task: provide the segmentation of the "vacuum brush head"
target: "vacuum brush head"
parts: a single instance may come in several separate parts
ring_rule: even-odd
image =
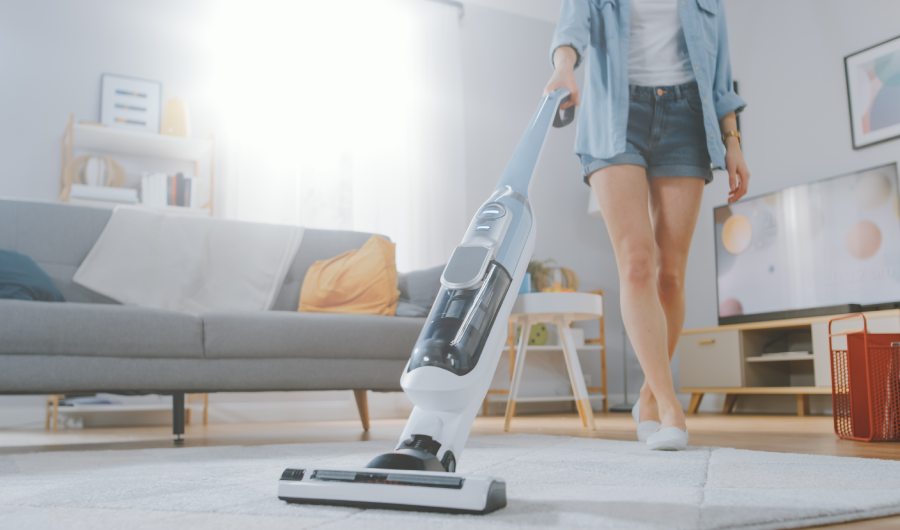
[[[453,473],[422,471],[405,471],[372,468],[356,469],[289,469],[284,471],[279,482],[279,498],[290,503],[314,504],[453,513],[486,514],[506,506],[506,488],[503,480],[480,476],[465,476]]]

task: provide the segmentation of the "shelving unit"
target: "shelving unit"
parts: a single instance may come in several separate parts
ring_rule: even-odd
[[[684,330],[677,346],[676,353],[680,367],[681,391],[692,395],[689,412],[696,413],[706,393],[725,394],[725,400],[722,411],[727,414],[732,411],[739,395],[782,395],[795,397],[798,415],[808,414],[810,395],[831,395],[831,370],[828,340],[828,321],[840,315],[828,315],[770,321],[736,324],[707,328]],[[870,333],[900,333],[900,309],[865,312]],[[787,343],[803,343],[803,347],[779,346],[780,339]],[[773,347],[786,354],[765,355]]]
[[[174,206],[153,207],[154,210],[205,215],[212,215],[215,178],[214,141],[210,139],[178,137],[116,128],[94,123],[75,123],[74,115],[70,115],[62,140],[62,167],[60,201],[99,207],[114,207],[117,202],[69,198],[68,191],[72,183],[66,170],[75,159],[77,153],[107,155],[119,161],[126,159],[140,171],[171,171],[174,166],[187,167],[199,184],[191,191],[202,194],[197,207]],[[135,187],[140,183],[132,181],[129,187]]]

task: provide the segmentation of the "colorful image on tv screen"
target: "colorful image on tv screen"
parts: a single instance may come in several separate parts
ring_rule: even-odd
[[[793,187],[719,207],[714,210],[719,318],[822,307],[851,303],[871,306],[900,301],[900,197],[896,163]]]

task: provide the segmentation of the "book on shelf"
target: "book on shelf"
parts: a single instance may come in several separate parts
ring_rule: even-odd
[[[107,202],[116,203],[128,203],[133,204],[138,202],[138,190],[134,188],[105,186],[79,184],[72,184],[69,196],[70,199]]]
[[[175,174],[157,173],[148,173],[143,175],[141,181],[141,201],[144,205],[156,207],[174,206],[191,207],[193,177],[186,176],[180,172]]]

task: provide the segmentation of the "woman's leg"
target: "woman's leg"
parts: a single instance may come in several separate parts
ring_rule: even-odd
[[[651,212],[653,221],[654,235],[659,254],[658,285],[659,296],[666,318],[669,359],[673,356],[683,327],[685,311],[684,278],[692,236],[694,232],[699,213],[704,186],[704,180],[696,177],[664,177],[651,179],[650,186]],[[646,402],[648,410],[647,419],[654,419],[650,412],[654,410],[655,400],[646,380],[641,389],[642,413]]]
[[[683,410],[675,395],[667,348],[666,320],[660,300],[657,282],[657,249],[649,210],[650,196],[649,184],[643,167],[635,165],[613,165],[595,172],[590,179],[592,191],[596,196],[613,246],[620,278],[620,299],[624,325],[634,347],[647,384],[657,400],[660,420],[664,426],[685,427]],[[641,417],[646,419],[643,409]]]

